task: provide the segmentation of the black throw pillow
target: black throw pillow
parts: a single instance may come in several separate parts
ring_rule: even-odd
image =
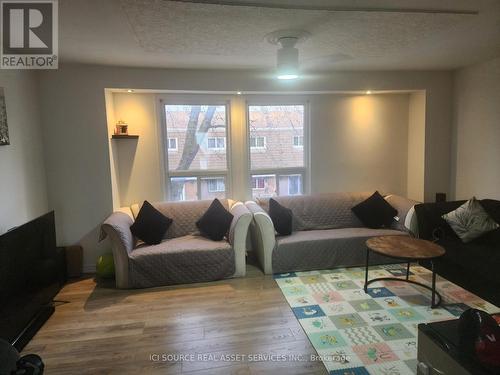
[[[133,225],[130,228],[133,235],[149,245],[155,245],[161,243],[163,237],[173,221],[172,219],[165,216],[151,205],[148,201],[144,201],[142,206]]]
[[[269,199],[269,215],[273,223],[275,229],[278,234],[283,235],[290,235],[292,232],[293,217],[292,210],[283,206],[273,199]]]
[[[397,214],[399,212],[394,208],[382,197],[377,190],[375,193],[364,201],[355,206],[351,209],[364,225],[370,228],[377,229],[384,227],[389,227]]]
[[[202,235],[216,241],[221,241],[228,232],[230,228],[233,219],[233,215],[228,211],[225,208],[218,199],[214,199],[210,206],[200,219],[195,223]]]

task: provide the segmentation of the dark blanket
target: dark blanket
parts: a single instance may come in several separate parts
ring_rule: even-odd
[[[492,295],[499,295],[497,301],[500,300],[500,246],[500,229],[488,233],[468,243],[463,243],[441,216],[456,209],[466,201],[456,201],[452,202],[426,203],[414,206],[417,217],[420,238],[435,241],[446,249],[446,254],[435,261],[436,269],[439,274],[485,298]],[[481,204],[494,220],[500,223],[500,201],[494,200],[481,200]],[[487,299],[492,300],[491,296]]]

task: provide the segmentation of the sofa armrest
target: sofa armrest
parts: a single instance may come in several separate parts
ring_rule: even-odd
[[[116,285],[119,288],[129,288],[128,271],[128,262],[129,254],[133,249],[135,244],[135,240],[130,230],[130,227],[133,223],[132,212],[127,208],[122,208],[112,214],[105,220],[101,226],[101,239],[104,239],[106,236],[110,238],[114,261]]]
[[[245,205],[253,215],[253,221],[250,227],[250,231],[252,236],[252,241],[254,245],[254,250],[263,270],[265,274],[273,274],[272,265],[272,254],[276,244],[276,240],[274,226],[271,219],[265,210],[260,207],[256,202],[249,201],[245,203]]]
[[[233,219],[230,227],[228,239],[235,252],[235,272],[234,277],[241,277],[246,275],[246,242],[248,234],[248,229],[253,216],[242,202],[236,202],[230,207],[230,211],[233,216]]]
[[[405,225],[408,213],[412,212],[412,208],[419,202],[400,196],[396,195],[389,195],[385,197],[386,201],[398,211],[398,215],[399,221],[394,221],[391,227],[393,229],[407,232],[410,228]]]

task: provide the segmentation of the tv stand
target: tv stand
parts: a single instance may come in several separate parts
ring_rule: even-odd
[[[32,319],[21,332],[13,341],[11,344],[15,347],[18,352],[21,352],[22,350],[33,337],[36,333],[50,317],[55,311],[54,303],[50,303],[42,306],[36,314]]]

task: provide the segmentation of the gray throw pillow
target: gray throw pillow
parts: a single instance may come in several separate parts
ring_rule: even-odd
[[[481,236],[486,233],[499,228],[499,224],[494,221],[484,209],[480,203],[475,197],[474,197],[455,210],[442,216],[442,217],[450,226],[461,240],[465,243],[472,241],[472,240]]]

